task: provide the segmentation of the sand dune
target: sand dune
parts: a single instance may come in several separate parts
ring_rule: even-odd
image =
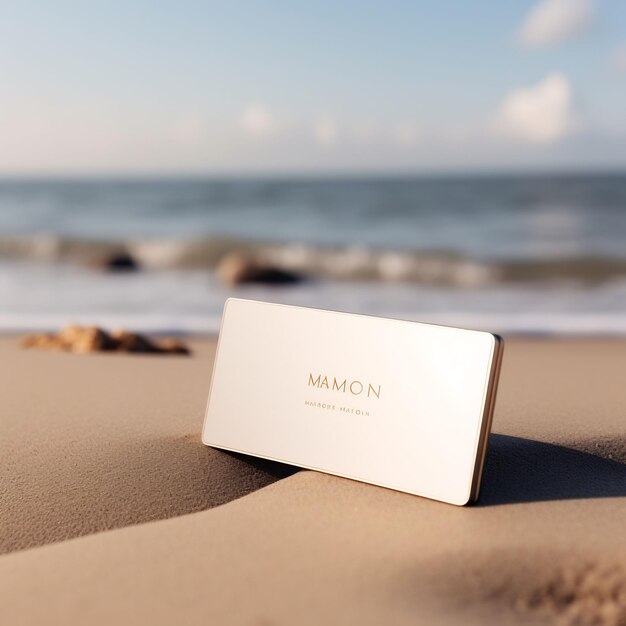
[[[476,507],[459,508],[335,477],[269,464],[204,448],[198,442],[214,348],[212,342],[195,342],[193,358],[102,355],[84,356],[20,352],[11,338],[1,339],[0,453],[2,477],[0,584],[3,618],[10,624],[120,623],[125,624],[311,624],[330,623],[387,624],[626,623],[626,548],[622,539],[626,507],[626,475],[623,373],[626,369],[625,341],[509,340],[481,499]]]

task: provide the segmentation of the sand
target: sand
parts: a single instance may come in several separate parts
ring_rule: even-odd
[[[508,341],[481,499],[478,506],[460,508],[314,472],[301,471],[205,448],[198,442],[214,351],[214,341],[196,341],[192,358],[103,354],[86,356],[20,351],[14,338],[0,338],[0,463],[2,467],[0,586],[3,622],[9,624],[314,624],[502,624],[564,623],[626,624],[626,384],[626,341],[515,339]]]

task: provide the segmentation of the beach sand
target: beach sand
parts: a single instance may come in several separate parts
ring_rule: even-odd
[[[19,350],[16,337],[0,338],[0,460],[2,476],[0,514],[0,597],[3,623],[10,624],[318,624],[626,624],[626,384],[626,340],[516,339],[508,340],[481,498],[477,506],[460,508],[340,478],[212,450],[199,442],[215,347],[214,340],[193,341],[193,357],[99,354],[82,356]]]

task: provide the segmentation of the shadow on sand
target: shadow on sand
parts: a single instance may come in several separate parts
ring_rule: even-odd
[[[477,506],[482,506],[528,502],[570,499],[614,497],[626,496],[626,465],[603,457],[561,446],[524,438],[491,433],[480,497]],[[289,476],[299,471],[296,467],[232,452],[224,453],[278,480]]]
[[[492,433],[490,437],[485,469],[478,506],[554,500],[615,497],[626,496],[626,465],[606,458],[560,446],[523,438]]]

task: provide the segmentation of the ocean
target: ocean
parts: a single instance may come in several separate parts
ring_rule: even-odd
[[[225,298],[235,296],[512,333],[587,334],[626,334],[626,174],[549,176],[290,178],[230,178],[24,180],[0,180],[0,331],[54,329],[70,322],[157,332],[216,332]],[[225,286],[214,272],[224,254],[242,250],[304,277],[296,284]],[[122,250],[137,261],[138,271],[110,272],[98,268],[98,260]]]

